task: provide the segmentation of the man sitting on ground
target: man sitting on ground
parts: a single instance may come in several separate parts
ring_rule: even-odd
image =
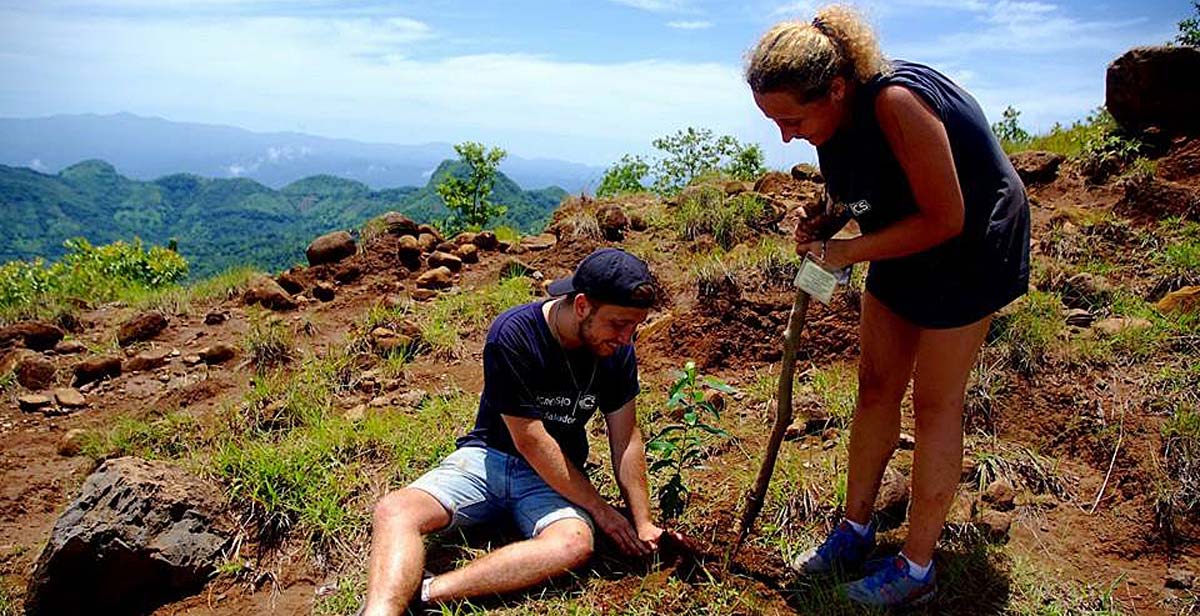
[[[585,564],[592,554],[594,523],[627,555],[644,556],[655,550],[663,530],[651,522],[643,441],[637,424],[635,401],[639,388],[632,336],[658,297],[645,262],[614,248],[601,248],[585,258],[571,276],[548,286],[555,299],[518,306],[503,313],[491,325],[483,352],[484,385],[474,430],[458,440],[458,449],[408,487],[388,493],[375,508],[365,615],[399,615],[413,602],[435,603],[520,590]],[[422,535],[452,527],[489,523],[510,518],[528,539],[502,547],[452,572],[423,578],[425,555]],[[616,480],[632,515],[632,522],[601,497],[582,470],[589,451],[585,425],[598,408],[604,414]]]

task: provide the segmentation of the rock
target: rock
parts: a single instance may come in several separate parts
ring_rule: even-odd
[[[452,272],[457,272],[461,270],[463,266],[463,260],[456,255],[440,251],[434,251],[427,259],[428,264],[431,269],[440,268],[445,268]],[[418,278],[418,284],[420,284],[420,278]]]
[[[118,330],[117,337],[119,345],[123,347],[128,346],[136,342],[149,340],[167,328],[168,321],[165,315],[157,311],[148,311],[135,316],[121,324]]]
[[[916,442],[914,437],[907,433],[900,433],[897,447],[901,450],[911,451],[915,449]]]
[[[435,247],[435,251],[453,254],[457,251],[458,244],[450,241],[442,241]]]
[[[39,355],[32,355],[24,358],[15,366],[16,379],[19,384],[29,390],[42,390],[51,387],[54,383],[57,371],[53,362]]]
[[[313,266],[338,262],[355,254],[357,249],[354,239],[347,231],[337,231],[320,236],[311,243],[306,250],[306,256],[310,265]]]
[[[882,527],[893,528],[902,524],[906,516],[909,500],[910,491],[908,478],[903,474],[889,466],[884,473],[875,502],[875,510]]]
[[[1073,275],[1064,281],[1061,293],[1063,304],[1070,308],[1083,308],[1088,309],[1106,304],[1111,296],[1113,291],[1112,285],[1104,277],[1084,272]]]
[[[615,204],[607,204],[599,208],[596,212],[596,217],[604,238],[610,241],[620,241],[624,239],[625,231],[630,225],[629,219],[623,208]]]
[[[205,315],[204,322],[207,325],[218,325],[223,323],[228,319],[228,315],[222,312],[214,311]]]
[[[474,244],[481,250],[485,250],[489,251],[498,249],[498,241],[494,232],[488,231],[481,231],[474,237]]]
[[[77,364],[74,368],[74,383],[75,387],[109,378],[115,378],[121,374],[122,366],[120,358],[109,356],[102,356],[87,359]]]
[[[1180,46],[1134,47],[1109,65],[1106,76],[1106,108],[1121,127],[1135,135],[1154,127],[1166,135],[1200,135],[1200,115],[1196,111],[1200,106],[1200,48]]]
[[[1009,158],[1021,179],[1027,186],[1050,183],[1056,178],[1058,169],[1065,157],[1057,153],[1042,151],[1026,151],[1010,155]]]
[[[419,233],[417,224],[409,218],[395,211],[390,211],[383,214],[378,218],[383,224],[388,233],[397,236],[415,236]]]
[[[546,250],[555,246],[557,242],[557,237],[552,234],[546,233],[536,235],[523,237],[519,245],[523,248],[530,251],[539,251]]]
[[[88,404],[83,395],[77,390],[73,388],[55,388],[52,393],[55,401],[59,407],[66,409],[77,409],[86,407]]]
[[[336,295],[336,289],[333,284],[323,281],[317,283],[313,288],[312,293],[315,298],[323,302],[328,302],[333,300]]]
[[[794,180],[801,181],[808,181],[818,183],[823,183],[823,177],[818,169],[811,164],[805,163],[800,163],[793,166],[791,170],[791,175]]]
[[[170,358],[170,352],[165,350],[159,350],[155,351],[145,351],[125,361],[122,367],[122,372],[129,373],[154,370],[167,364]]]
[[[78,455],[82,450],[87,433],[84,429],[74,428],[67,431],[59,442],[57,450],[58,454],[65,457],[70,457]]]
[[[500,278],[503,279],[514,277],[532,277],[532,274],[537,271],[534,267],[518,259],[510,258],[500,267],[499,274]]]
[[[336,282],[343,285],[351,283],[359,279],[362,275],[362,269],[358,265],[351,263],[341,265],[334,273],[333,277]]]
[[[445,239],[437,228],[429,224],[420,224],[418,227],[418,234],[428,234],[433,236],[438,244]]]
[[[975,500],[969,491],[965,490],[959,490],[956,494],[947,515],[947,523],[958,524],[969,524],[975,517]]]
[[[412,347],[414,342],[413,338],[384,327],[376,327],[370,334],[372,344],[379,353],[386,355],[405,353]]]
[[[51,408],[53,404],[52,399],[48,396],[40,394],[24,394],[17,397],[18,404],[18,408],[23,412],[29,413],[42,411]]]
[[[978,522],[978,527],[990,541],[1001,543],[1007,542],[1009,535],[1013,518],[1012,513],[993,510],[986,510],[980,514]]]
[[[42,321],[24,321],[0,328],[0,347],[8,345],[18,341],[25,347],[33,350],[42,351],[53,348],[64,338],[65,332],[60,328],[52,324]]]
[[[987,503],[994,509],[1000,511],[1007,511],[1013,509],[1015,501],[1016,493],[1015,489],[1011,482],[1004,478],[998,478],[989,484],[981,495],[983,502]]]
[[[464,263],[469,264],[479,263],[479,248],[473,244],[465,244],[458,247],[454,254]]]
[[[198,354],[188,354],[181,357],[181,362],[186,366],[194,366],[198,365],[204,361]]]
[[[772,195],[779,195],[789,191],[792,185],[793,180],[790,175],[777,171],[771,171],[760,177],[755,183],[753,190],[758,193]]]
[[[278,275],[275,280],[284,290],[290,294],[295,294],[302,293],[306,288],[293,268]]]
[[[81,493],[57,521],[29,579],[25,600],[26,613],[32,616],[59,614],[113,614],[148,613],[163,605],[199,591],[219,566],[235,532],[224,511],[222,491],[170,464],[127,457],[107,461],[84,482]]]
[[[751,189],[745,182],[737,181],[729,181],[724,184],[723,189],[726,196],[730,197],[738,195],[748,191]]]
[[[633,231],[642,232],[648,228],[648,225],[644,217],[638,213],[633,213],[629,215],[629,226]]]
[[[418,288],[411,291],[410,296],[413,300],[422,302],[430,300],[437,296],[437,292],[435,290]]]
[[[428,397],[428,393],[420,389],[414,389],[401,393],[394,397],[393,402],[396,406],[411,408],[418,408],[424,404]]]
[[[960,474],[960,482],[964,483],[975,482],[978,469],[978,462],[975,457],[968,455],[962,459]]]
[[[1152,323],[1147,319],[1135,317],[1111,317],[1096,322],[1092,325],[1092,329],[1104,335],[1112,336],[1128,330],[1134,330],[1147,328],[1152,326]]]
[[[85,345],[78,341],[74,340],[62,340],[54,346],[54,352],[59,355],[71,355],[83,352],[87,350]]]
[[[422,253],[429,253],[435,250],[440,241],[437,237],[429,233],[421,233],[416,239]]]
[[[217,343],[199,350],[198,355],[204,363],[212,365],[224,363],[234,358],[238,353],[237,348],[230,344],[226,343]]]
[[[453,275],[450,269],[443,267],[437,267],[427,271],[419,276],[416,281],[417,286],[422,289],[440,289],[447,288],[453,285]]]
[[[1167,313],[1192,314],[1200,312],[1200,286],[1187,286],[1167,294],[1155,304],[1160,312]]]
[[[242,298],[243,303],[247,305],[257,304],[271,310],[285,311],[295,309],[297,305],[294,299],[272,279],[264,275],[258,275],[250,280]]]
[[[1193,588],[1195,584],[1196,576],[1194,572],[1183,568],[1173,567],[1169,567],[1166,575],[1164,579],[1164,586],[1167,588],[1181,590],[1189,590]]]
[[[1065,317],[1065,321],[1068,325],[1078,327],[1085,328],[1090,327],[1094,320],[1094,317],[1090,311],[1080,308],[1073,308],[1068,310]]]
[[[451,240],[456,247],[468,244],[475,245],[475,242],[477,234],[472,232],[461,232]]]
[[[347,410],[343,414],[344,418],[350,421],[357,421],[362,420],[365,416],[367,406],[363,404],[359,404]]]

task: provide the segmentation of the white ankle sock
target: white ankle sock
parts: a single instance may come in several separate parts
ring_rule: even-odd
[[[902,552],[901,555],[907,562],[909,568],[908,572],[909,576],[917,580],[923,580],[927,578],[929,572],[932,567],[932,561],[924,566],[919,565]]]
[[[433,577],[427,577],[422,580],[420,592],[420,598],[422,602],[429,602],[430,598],[430,587]]]
[[[846,520],[856,532],[859,536],[864,537],[867,535],[869,529],[869,525],[861,524],[847,518]]]

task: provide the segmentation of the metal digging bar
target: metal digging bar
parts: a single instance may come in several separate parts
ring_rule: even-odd
[[[810,296],[804,290],[798,290],[792,307],[784,337],[784,346],[776,398],[776,412],[773,426],[760,469],[754,487],[745,495],[745,506],[736,540],[730,548],[725,559],[725,569],[729,567],[745,539],[751,530],[764,503],[765,495],[771,479],[784,435],[792,420],[792,393],[795,368],[795,360],[799,337],[805,325]]]

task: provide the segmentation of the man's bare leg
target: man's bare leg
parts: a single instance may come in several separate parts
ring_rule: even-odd
[[[573,517],[553,522],[534,538],[505,546],[485,555],[462,568],[436,577],[430,582],[429,593],[431,602],[442,602],[480,596],[500,594],[529,587],[582,565],[587,562],[593,551],[593,532],[585,522]]]
[[[417,489],[405,488],[388,493],[377,505],[374,511],[373,530],[368,575],[368,586],[364,616],[393,616],[403,613],[421,583],[425,560],[423,535],[448,526],[451,516],[440,502],[427,493]]]

